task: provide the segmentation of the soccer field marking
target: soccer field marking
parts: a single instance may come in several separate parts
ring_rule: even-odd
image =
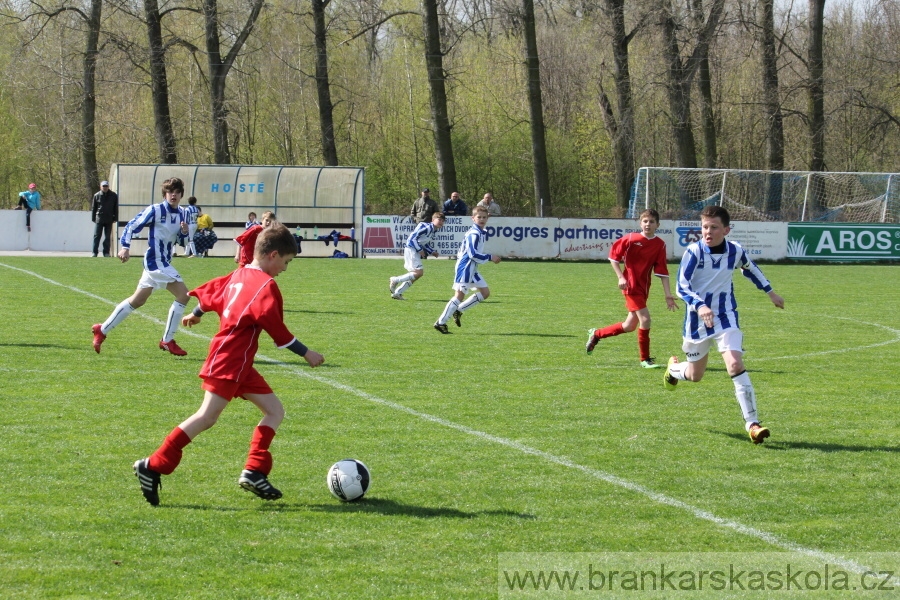
[[[844,353],[880,347],[900,342],[900,330],[882,324],[863,321],[854,318],[824,315],[823,317],[827,319],[831,319],[848,321],[856,324],[869,326],[882,329],[892,334],[894,338],[889,340],[860,346],[847,347],[788,356],[774,357],[765,357],[753,358],[753,362],[800,359],[815,356],[820,356]]]
[[[861,574],[874,571],[873,569],[850,559],[814,548],[806,547],[763,530],[733,520],[718,516],[708,511],[610,473],[579,464],[565,457],[556,455],[518,442],[479,430],[393,402],[288,363],[258,354],[259,359],[283,368],[293,374],[353,395],[370,402],[473,437],[518,451],[570,469],[580,471],[591,477],[643,496],[657,503],[684,511],[697,518],[734,531],[740,534],[760,540],[787,551],[802,554]],[[0,267],[6,267],[35,277],[45,282],[89,297],[113,306],[117,303],[80,289],[60,283],[27,270],[0,263]],[[161,320],[136,310],[134,313],[155,323],[164,324]],[[193,337],[210,341],[211,337],[195,333],[181,328],[183,332]],[[900,578],[894,578],[891,583],[900,586]]]

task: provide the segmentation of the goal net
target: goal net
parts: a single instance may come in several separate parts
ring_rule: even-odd
[[[851,173],[690,169],[642,167],[639,171],[633,187],[627,216],[634,219],[646,208],[655,208],[663,219],[695,220],[706,205],[720,205],[727,208],[733,220],[766,221],[879,222],[900,223],[900,173]]]

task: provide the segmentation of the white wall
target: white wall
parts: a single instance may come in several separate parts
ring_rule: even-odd
[[[26,230],[25,210],[0,210],[0,251],[19,251],[28,250],[37,251],[88,252],[92,251],[94,226],[90,211],[33,211],[31,215],[31,233]]]

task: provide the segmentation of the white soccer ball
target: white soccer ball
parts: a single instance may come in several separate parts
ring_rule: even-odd
[[[354,501],[363,497],[370,485],[370,474],[368,468],[360,461],[353,459],[344,459],[337,462],[330,467],[327,474],[326,484],[333,495],[342,501]]]

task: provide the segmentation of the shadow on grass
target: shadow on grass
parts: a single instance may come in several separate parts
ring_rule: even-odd
[[[429,507],[403,504],[392,500],[375,498],[365,498],[361,501],[344,503],[336,501],[328,504],[307,504],[276,502],[255,503],[251,505],[232,506],[190,504],[161,504],[155,509],[160,510],[166,509],[229,512],[263,511],[274,512],[297,512],[316,511],[330,513],[376,513],[386,515],[402,515],[423,518],[446,518],[471,519],[486,516],[502,516],[523,519],[537,519],[534,515],[506,510],[490,510],[469,512],[443,507]]]
[[[361,501],[348,503],[309,505],[310,509],[323,512],[335,512],[346,513],[350,512],[363,513],[377,513],[387,515],[403,515],[422,518],[451,518],[470,519],[485,516],[504,516],[522,519],[536,519],[534,515],[505,510],[490,510],[469,512],[445,507],[431,507],[403,504],[393,500],[376,498],[365,498]]]
[[[760,445],[766,449],[782,451],[791,450],[810,450],[829,453],[832,452],[900,452],[900,446],[876,446],[850,445],[831,443],[817,443],[797,441],[779,441],[770,439]],[[710,433],[726,436],[743,442],[750,443],[748,436],[729,432],[710,430]]]

